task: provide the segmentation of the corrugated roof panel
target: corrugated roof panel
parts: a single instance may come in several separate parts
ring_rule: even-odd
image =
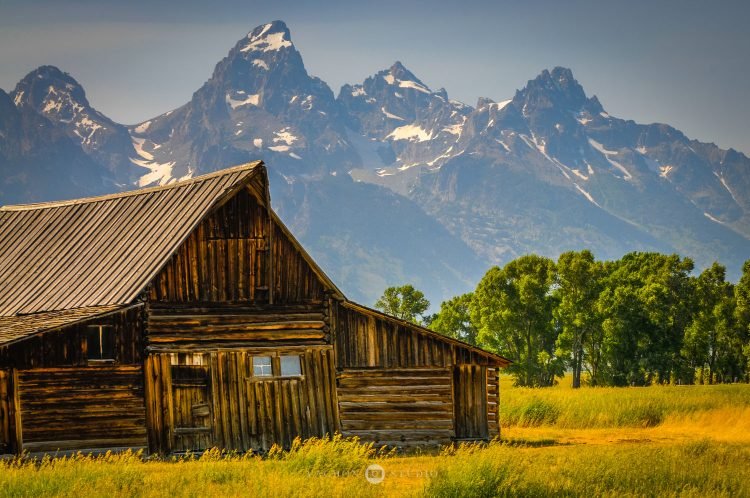
[[[199,222],[228,191],[243,185],[262,163],[256,162],[167,186],[140,190],[96,198],[0,208],[0,317],[48,311],[130,303],[135,299]]]

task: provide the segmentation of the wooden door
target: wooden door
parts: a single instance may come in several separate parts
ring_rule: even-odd
[[[489,434],[487,412],[487,368],[479,365],[466,364],[455,367],[454,372],[454,407],[456,439],[489,439]]]
[[[172,446],[173,451],[200,451],[214,447],[212,432],[213,433],[211,405],[211,377],[208,365],[171,365],[173,420],[174,424],[172,433],[173,437]]]

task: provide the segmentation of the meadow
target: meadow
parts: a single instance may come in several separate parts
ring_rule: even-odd
[[[176,459],[146,459],[136,453],[92,457],[81,455],[65,458],[21,459],[0,463],[0,496],[171,496],[458,496],[750,496],[750,386],[742,384],[710,386],[659,386],[636,388],[594,388],[570,389],[564,379],[560,386],[544,389],[515,388],[504,378],[501,393],[502,438],[494,442],[405,454],[379,449],[341,438],[300,442],[289,451],[274,451],[264,457],[213,452]],[[373,463],[383,467],[386,479],[373,485],[364,478],[365,469]]]

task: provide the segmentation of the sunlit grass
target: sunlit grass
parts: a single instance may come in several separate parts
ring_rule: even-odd
[[[133,453],[95,457],[46,458],[42,460],[18,459],[0,464],[0,497],[53,496],[159,497],[248,496],[528,496],[750,496],[750,385],[626,388],[594,388],[570,389],[567,383],[548,389],[510,388],[507,379],[502,379],[501,400],[502,440],[486,445],[453,446],[434,453],[398,455],[346,438],[298,440],[288,452],[275,449],[265,456],[227,454],[214,450],[198,456],[160,460]],[[366,467],[376,462],[386,470],[386,481],[376,486],[363,478]]]

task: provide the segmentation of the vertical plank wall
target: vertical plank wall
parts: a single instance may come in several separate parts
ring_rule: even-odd
[[[272,290],[274,303],[323,302],[325,288],[316,274],[278,225],[270,221],[266,207],[248,190],[243,190],[201,222],[154,281],[150,293],[150,301],[180,303],[193,302],[269,304]],[[269,275],[269,268],[273,268],[274,275]]]
[[[13,374],[10,369],[6,370],[0,369],[0,454],[11,452],[12,445],[11,432],[12,426],[11,422],[12,412],[12,388],[11,383]]]
[[[152,451],[169,452],[191,449],[198,450],[213,446],[242,451],[269,449],[274,443],[288,448],[295,437],[324,436],[338,431],[338,407],[334,383],[335,375],[333,350],[331,346],[287,346],[272,349],[223,350],[201,353],[157,353],[149,355],[146,361],[146,392],[147,414]],[[178,426],[178,422],[190,419],[195,408],[190,398],[177,399],[174,390],[174,374],[181,366],[190,364],[207,366],[211,381],[209,406],[210,440],[198,438]],[[275,357],[281,354],[299,354],[303,375],[291,377],[253,377],[252,372],[252,356],[270,355]]]

